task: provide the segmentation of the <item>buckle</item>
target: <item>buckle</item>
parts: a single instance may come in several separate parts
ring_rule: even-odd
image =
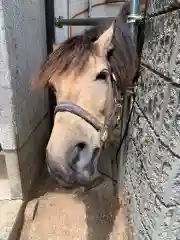
[[[106,142],[108,138],[108,128],[106,125],[103,130],[103,132],[101,136],[101,140],[102,142]]]

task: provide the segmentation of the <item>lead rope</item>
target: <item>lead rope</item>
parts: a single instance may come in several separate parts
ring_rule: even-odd
[[[136,84],[141,72],[140,67],[141,69],[141,65],[142,51],[143,47],[145,38],[145,26],[147,14],[148,4],[148,0],[146,0],[145,5],[143,17],[140,21],[138,20],[139,21],[137,39],[137,51],[139,58],[139,64],[138,69],[133,82]],[[115,163],[117,168],[118,168],[118,158],[122,145],[128,134],[129,126],[134,108],[135,102],[136,93],[135,90],[138,87],[136,86],[135,85],[132,91],[132,106],[129,115],[124,133],[121,139],[118,147],[116,153]],[[113,179],[114,192],[116,195],[116,188],[117,180]],[[114,168],[112,165],[112,169]]]
[[[144,12],[144,16],[143,17],[141,21],[140,19],[138,31],[137,48],[137,52],[139,56],[139,64],[137,72],[134,78],[134,82],[138,83],[137,82],[137,81],[140,75],[141,70],[140,69],[141,65],[142,51],[144,43],[145,37],[145,22],[147,14],[148,2],[148,0],[146,0]],[[127,135],[128,131],[128,129],[132,114],[134,107],[135,100],[136,94],[135,90],[137,86],[134,86],[132,93],[133,101],[129,116],[127,123],[126,128],[119,144],[116,154],[116,160],[117,158],[123,142]]]

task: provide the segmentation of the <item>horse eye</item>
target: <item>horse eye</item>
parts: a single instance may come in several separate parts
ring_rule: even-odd
[[[101,71],[101,72],[97,74],[96,79],[97,80],[106,80],[108,76],[108,73],[104,71]]]

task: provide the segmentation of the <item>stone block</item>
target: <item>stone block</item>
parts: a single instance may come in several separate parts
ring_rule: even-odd
[[[169,240],[171,239],[175,240],[179,233],[180,215],[180,210],[178,206],[178,201],[180,194],[179,192],[176,201],[175,205],[164,206],[161,201],[158,197],[158,193],[154,192],[155,187],[150,187],[150,180],[149,182],[142,171],[140,171],[140,167],[136,167],[135,169],[128,169],[125,176],[125,191],[127,190],[129,193],[129,208],[132,227],[133,225],[134,231],[135,239],[139,240],[142,239],[150,239],[155,236],[159,239],[165,239]],[[173,196],[173,194],[170,190],[168,193],[169,196]],[[136,160],[138,166],[139,166],[137,158]],[[157,185],[160,183],[157,181]]]
[[[136,96],[137,100],[141,107],[144,112],[150,121],[154,128],[160,124],[160,114],[163,106],[164,94],[165,91],[167,87],[167,83],[160,78],[152,72],[146,69],[144,69],[141,74],[141,77],[139,78],[139,82]]]
[[[16,120],[17,132],[17,148],[20,148],[26,141],[29,136],[36,127],[42,120],[46,114],[48,105],[48,101],[47,92],[43,90],[39,92],[33,91],[27,94],[25,99],[20,104],[20,102],[15,105],[15,110],[16,116],[17,122]]]
[[[173,79],[174,82],[180,83],[180,74],[179,69],[180,60],[179,62],[180,54],[179,42],[180,40],[179,30],[180,22],[180,9],[163,15],[160,15],[156,17],[151,19],[146,22],[145,41],[143,52],[143,61],[154,69],[167,76]]]
[[[37,177],[43,170],[43,164],[45,157],[45,150],[49,135],[49,119],[47,114],[40,123],[34,130],[27,140],[25,144],[18,150],[10,151],[3,151],[2,153],[4,156],[6,164],[8,179],[9,186],[10,190],[10,199],[25,199],[28,195],[31,189],[32,185]]]
[[[171,7],[175,7],[179,5],[180,2],[177,0],[162,0],[164,1],[160,0],[151,0],[149,4],[148,13],[156,13],[160,11],[165,10]]]
[[[0,142],[3,149],[8,149],[8,148],[12,149],[16,148],[16,136],[15,127],[16,125],[15,120],[15,116],[14,109],[12,105],[12,101],[13,95],[12,89],[6,89],[1,86],[0,87],[0,94],[1,92],[0,99]]]
[[[39,173],[40,175],[43,171],[45,156],[45,150],[49,135],[49,119],[47,115],[46,115],[42,121],[29,137],[26,143],[22,147],[22,148],[18,150],[19,164],[20,171],[21,175],[20,174],[22,185],[23,198],[26,198],[35,180],[38,176]]]
[[[24,205],[22,201],[21,200],[17,200],[11,201],[5,200],[7,201],[0,201],[0,214],[1,212],[0,219],[0,230],[1,228],[0,235],[0,239],[3,240],[11,240],[18,239],[19,230],[20,230],[22,224],[23,214]]]
[[[45,21],[44,2],[32,1],[24,2],[17,0],[12,3],[7,1],[3,1],[2,4],[3,11],[2,18],[0,22],[0,50],[2,50],[0,54],[0,75],[1,107],[3,113],[0,117],[0,122],[4,121],[5,123],[0,127],[1,133],[0,140],[4,150],[14,150],[19,148],[24,144],[28,137],[47,112],[48,108],[48,99],[46,91],[33,91],[31,88],[31,78],[36,74],[40,67],[46,56],[46,36]],[[4,101],[6,101],[9,100],[7,104],[5,105]],[[6,97],[2,95],[3,93],[7,96]],[[12,136],[11,131],[15,134]],[[9,130],[7,135],[7,130]]]
[[[180,90],[173,86],[168,85],[166,81],[147,69],[142,72],[139,82],[138,89],[136,94],[138,103],[146,116],[150,122],[155,131],[160,137],[163,142],[173,151],[180,156],[180,151],[178,147],[180,143],[180,120],[179,122],[180,116]]]
[[[133,117],[131,129],[129,135],[129,141],[127,158],[126,169],[130,174],[133,182],[136,186],[138,192],[140,197],[145,190],[140,188],[141,184],[145,181],[151,190],[157,195],[160,200],[164,201],[165,204],[176,205],[180,196],[180,188],[178,187],[179,177],[179,169],[178,165],[180,158],[171,152],[156,136],[154,132],[149,125],[144,117],[141,116],[138,112],[137,105],[136,107],[137,111],[135,112]]]
[[[180,181],[180,147],[179,149],[180,141],[180,89],[178,85],[180,82],[179,60],[180,56],[180,9],[172,12],[160,15],[147,20],[146,29],[146,37],[143,52],[143,58],[144,68],[140,77],[137,89],[135,109],[132,118],[129,130],[127,156],[125,168],[125,191],[128,195],[129,203],[129,213],[134,231],[134,239],[139,240],[143,239],[175,240],[179,239],[180,233],[179,227],[180,223],[180,210],[179,205],[180,193],[180,189],[179,185]],[[148,13],[157,12],[171,5],[175,1],[161,1],[157,0],[152,3]],[[168,83],[172,81],[173,85]]]
[[[9,199],[11,199],[11,196],[9,182],[7,172],[6,164],[5,161],[5,157],[4,155],[0,153],[0,200]]]

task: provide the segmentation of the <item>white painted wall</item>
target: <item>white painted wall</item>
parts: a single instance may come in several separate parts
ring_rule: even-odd
[[[48,104],[47,92],[43,90],[34,92],[31,88],[31,81],[34,74],[36,74],[46,56],[46,39],[45,10],[44,1],[34,0],[29,1],[15,0],[11,1],[7,0],[0,0],[0,143],[3,149],[2,156],[0,156],[0,160],[5,159],[7,170],[7,174],[2,173],[1,177],[8,175],[9,187],[11,194],[8,198],[23,198],[24,193],[28,191],[38,170],[39,161],[42,157],[43,144],[48,133],[48,122],[47,118]],[[7,183],[4,187],[0,184],[0,192],[7,187]],[[8,197],[4,195],[4,198]]]
[[[34,74],[37,72],[46,56],[46,44],[45,21],[44,6],[43,1],[12,1],[4,1],[0,0],[1,7],[2,9],[0,22],[1,26],[0,31],[1,61],[3,64],[1,70],[1,96],[0,101],[2,105],[3,111],[1,111],[0,122],[0,142],[4,150],[10,150],[18,148],[22,146],[38,123],[47,111],[46,93],[43,91],[36,92],[31,90],[31,80]]]
[[[56,18],[60,16],[62,16],[64,18],[68,18],[68,0],[54,0],[54,4],[55,16]],[[59,44],[68,38],[68,28],[69,27],[65,26],[64,27],[60,29],[61,28],[55,28],[55,44]]]

